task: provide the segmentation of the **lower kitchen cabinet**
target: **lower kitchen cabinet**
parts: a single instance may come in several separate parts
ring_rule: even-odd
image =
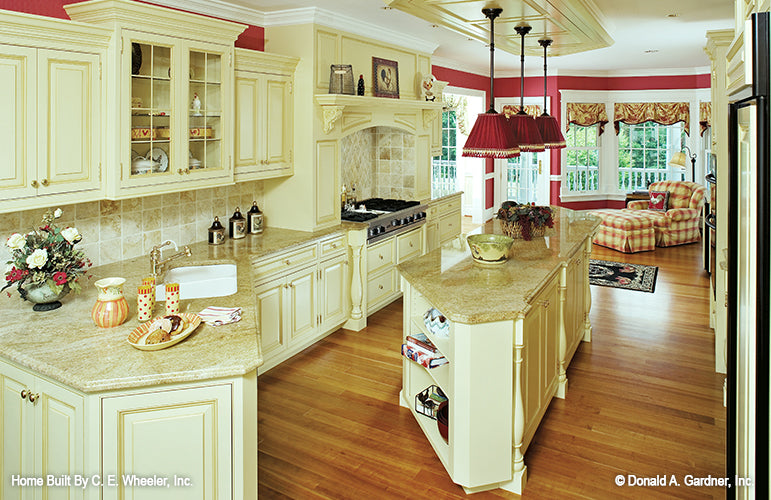
[[[460,235],[461,231],[462,218],[461,203],[461,192],[430,202],[427,212],[426,233],[426,253],[438,248],[445,243]]]
[[[257,383],[256,370],[239,377],[92,393],[85,393],[66,387],[13,362],[0,360],[0,436],[3,442],[2,460],[0,464],[0,499],[66,498],[73,499],[164,498],[257,498]],[[42,478],[46,484],[51,476],[61,482],[52,485],[20,487],[11,483],[14,474],[26,478]],[[165,478],[169,487],[130,484],[134,476],[144,478]],[[75,484],[75,476],[90,479],[87,487]]]
[[[259,369],[260,373],[267,371],[327,334],[335,330],[348,319],[350,304],[348,262],[345,236],[337,236],[255,262],[256,273],[264,274],[267,268],[273,270],[274,274],[257,283],[255,287],[264,364]]]
[[[424,253],[425,225],[420,227],[380,241],[367,248],[367,263],[366,292],[367,316],[396,300],[401,294],[399,274],[395,266]]]
[[[10,500],[42,497],[42,488],[13,486],[11,481],[14,474],[23,477],[45,477],[50,474],[57,476],[79,474],[84,470],[84,400],[83,396],[16,366],[0,361],[0,436],[3,444],[2,459],[0,463],[0,498]],[[54,491],[67,498],[84,498],[83,489],[74,488],[58,488]]]

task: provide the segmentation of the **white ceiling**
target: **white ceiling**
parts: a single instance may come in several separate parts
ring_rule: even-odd
[[[576,74],[690,74],[707,71],[709,61],[703,49],[706,43],[705,33],[709,30],[733,28],[733,0],[593,0],[603,16],[603,25],[615,42],[610,47],[557,57],[549,57],[549,73]],[[337,20],[374,38],[396,40],[400,34],[407,38],[404,43],[423,41],[423,47],[435,47],[434,64],[485,75],[489,73],[489,52],[482,42],[470,39],[446,28],[433,26],[427,22],[395,9],[385,8],[388,2],[383,0],[149,0],[155,3],[168,5],[210,14],[252,24],[268,25],[279,19],[282,24],[289,22],[294,14],[306,13],[314,7],[327,20]],[[519,74],[519,56],[496,50],[495,64],[496,76],[515,76]],[[543,72],[540,57],[538,63],[526,61],[526,74]],[[264,19],[265,23],[255,22]]]

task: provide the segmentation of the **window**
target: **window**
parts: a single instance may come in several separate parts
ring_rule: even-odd
[[[650,183],[665,180],[682,178],[682,171],[674,169],[667,164],[674,153],[681,150],[685,140],[685,134],[682,122],[671,125],[661,125],[650,121],[639,124],[629,125],[620,122],[618,138],[618,186],[621,191],[645,190]]]
[[[432,197],[437,197],[456,192],[457,163],[457,138],[458,132],[456,111],[453,109],[442,112],[442,152],[441,156],[437,156],[432,159]]]
[[[536,153],[522,153],[519,157],[507,159],[506,180],[506,200],[511,200],[521,203],[538,203],[537,191],[539,170],[540,170],[538,157]]]
[[[566,172],[565,176],[566,188],[568,192],[578,193],[595,192],[599,190],[599,166],[600,148],[598,134],[598,125],[584,126],[572,124],[565,137],[566,143]]]

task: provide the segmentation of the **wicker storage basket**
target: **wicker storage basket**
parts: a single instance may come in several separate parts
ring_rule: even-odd
[[[519,223],[506,220],[501,220],[502,229],[504,234],[510,237],[517,239],[523,239],[521,232],[521,227]],[[547,226],[541,226],[536,228],[535,227],[531,229],[531,238],[544,236],[546,231]]]

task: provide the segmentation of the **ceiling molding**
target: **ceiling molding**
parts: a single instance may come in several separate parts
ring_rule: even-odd
[[[388,29],[378,25],[316,7],[290,9],[265,13],[265,27],[305,24],[315,24],[388,43],[420,52],[431,54],[436,50],[439,44],[396,31]]]
[[[261,11],[247,7],[239,6],[219,0],[144,0],[148,3],[174,8],[184,11],[223,19],[256,26],[265,26],[265,14]]]
[[[438,66],[449,69],[486,77],[489,77],[489,68],[484,71],[481,71],[474,68],[469,68],[468,65],[460,61],[455,60],[442,57],[432,56],[431,60],[432,66]]]
[[[559,70],[549,71],[550,76],[565,76],[588,77],[634,77],[657,76],[685,76],[710,74],[711,70],[707,65],[703,67],[681,68],[651,68],[641,69],[619,70],[600,71],[596,70]]]

